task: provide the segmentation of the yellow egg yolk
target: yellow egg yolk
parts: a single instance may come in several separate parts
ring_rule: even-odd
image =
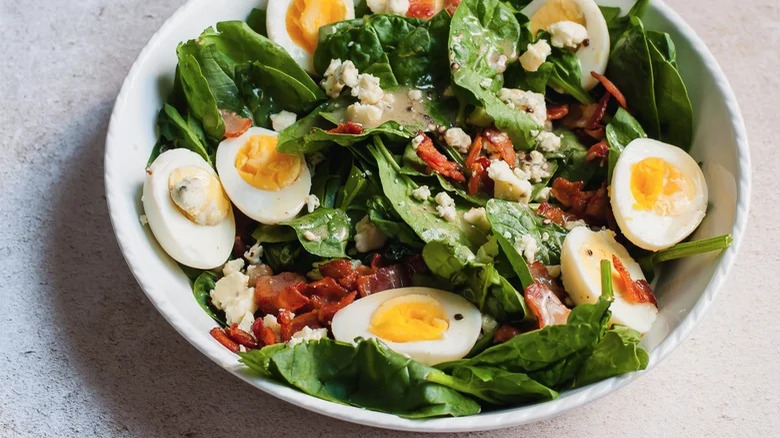
[[[236,155],[235,166],[240,176],[249,184],[259,189],[269,191],[277,191],[289,186],[297,180],[302,173],[303,160],[300,155],[293,155],[277,152],[276,148],[278,140],[275,136],[256,135],[251,137],[241,148]]]
[[[570,0],[548,0],[545,4],[538,9],[533,15],[530,20],[531,30],[534,36],[540,30],[545,30],[554,24],[563,21],[571,21],[586,27],[586,22],[584,16],[574,1]]]
[[[320,27],[336,22],[345,20],[347,13],[343,0],[293,0],[288,9],[286,16],[286,26],[288,34],[295,44],[301,47],[309,53],[313,54],[318,44],[319,32]]]
[[[432,340],[439,339],[449,326],[448,320],[440,303],[435,299],[427,295],[411,294],[390,299],[381,304],[372,315],[369,329],[371,333],[385,340],[397,343]]]
[[[634,208],[647,211],[652,211],[662,216],[674,215],[680,206],[685,204],[695,196],[695,188],[690,178],[677,167],[667,161],[657,157],[648,157],[632,165],[630,184],[632,193],[635,201]]]
[[[175,205],[190,221],[202,225],[215,225],[221,222],[227,215],[230,208],[230,203],[224,192],[221,184],[215,175],[202,168],[195,166],[185,166],[174,169],[169,175],[168,184],[171,199]]]

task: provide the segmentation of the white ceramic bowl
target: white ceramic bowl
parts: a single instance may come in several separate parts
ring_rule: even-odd
[[[282,385],[246,373],[235,356],[210,337],[209,332],[214,324],[193,299],[188,279],[178,267],[159,247],[148,228],[141,225],[138,218],[143,212],[140,199],[146,161],[156,140],[155,121],[164,97],[168,94],[176,64],[175,48],[179,42],[197,37],[203,29],[220,21],[244,19],[252,8],[258,6],[258,0],[233,0],[229,1],[191,0],[178,10],[153,37],[134,63],[117,98],[107,135],[105,161],[105,186],[110,215],[119,244],[130,269],[151,301],[174,328],[200,351],[230,372],[256,387],[281,399],[312,411],[353,422],[391,429],[439,432],[484,430],[513,426],[554,416],[603,396],[641,376],[641,372],[610,379],[579,389],[562,393],[558,399],[545,403],[484,413],[471,417],[413,420],[323,401]],[[665,266],[656,288],[660,311],[658,320],[642,342],[650,353],[649,367],[656,365],[687,337],[709,307],[735,259],[746,227],[750,189],[749,151],[743,120],[730,86],[709,50],[687,24],[662,1],[652,1],[645,21],[648,28],[669,32],[677,45],[679,64],[694,106],[696,133],[691,153],[703,166],[709,184],[711,209],[694,237],[703,238],[730,232],[734,237],[734,245],[721,254],[712,254],[686,259]],[[633,1],[611,0],[598,3],[629,8]]]

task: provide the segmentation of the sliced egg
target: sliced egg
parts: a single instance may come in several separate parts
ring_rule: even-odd
[[[159,155],[147,170],[147,175],[144,183],[142,200],[148,223],[156,239],[166,253],[181,264],[198,269],[212,269],[221,265],[228,259],[233,247],[236,229],[231,205],[224,192],[217,175],[208,163],[199,155],[189,150],[180,148],[167,151]]]
[[[594,0],[534,0],[522,10],[530,19],[531,30],[534,35],[540,30],[547,30],[554,24],[564,21],[570,21],[584,26],[587,31],[587,44],[581,44],[575,52],[580,62],[581,78],[581,84],[584,90],[588,91],[598,85],[598,80],[591,76],[591,70],[603,75],[607,67],[610,50],[610,37],[606,21],[598,6]]]
[[[353,0],[269,0],[266,13],[268,18],[266,24],[269,39],[282,46],[299,65],[310,73],[314,73],[312,56],[317,46],[320,27],[333,23],[355,18]]]
[[[595,232],[586,227],[578,227],[570,231],[563,243],[561,255],[561,274],[566,291],[577,305],[596,302],[601,295],[601,280],[600,265],[602,260],[612,261],[613,255],[618,257],[628,271],[634,281],[645,279],[639,264],[634,261],[623,246],[616,241],[612,231],[606,230]],[[634,303],[626,300],[624,286],[614,265],[612,272],[614,292],[614,301],[610,307],[612,313],[611,324],[621,324],[642,333],[646,333],[656,319],[658,311],[656,306],[651,302]]]
[[[481,330],[481,314],[475,306],[457,294],[436,289],[420,287],[411,287],[389,290],[369,295],[354,302],[336,313],[332,321],[332,331],[335,338],[340,341],[351,342],[358,337],[380,339],[391,349],[426,365],[432,365],[465,357],[476,342]]]
[[[216,168],[228,197],[247,216],[263,224],[275,224],[293,219],[302,209],[311,187],[311,175],[303,156],[276,152],[278,137],[276,132],[254,126],[239,137],[226,139],[218,147],[216,155]]]
[[[655,251],[670,247],[686,238],[698,227],[705,215],[708,201],[708,190],[704,174],[694,159],[680,148],[655,140],[644,138],[632,141],[620,155],[615,166],[610,193],[610,200],[614,215],[622,233],[634,244],[644,249]]]

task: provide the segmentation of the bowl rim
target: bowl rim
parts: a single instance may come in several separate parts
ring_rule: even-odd
[[[210,338],[191,335],[185,319],[179,316],[165,294],[144,276],[144,263],[135,254],[135,242],[126,235],[120,215],[120,202],[115,199],[120,191],[112,177],[111,165],[115,151],[124,145],[118,137],[121,114],[125,111],[128,95],[140,78],[141,66],[189,11],[201,7],[211,0],[189,0],[170,16],[154,34],[133,63],[116,99],[107,132],[104,160],[106,200],[113,229],[123,256],[134,277],[152,303],[174,329],[204,355],[234,375],[273,396],[310,411],[353,423],[394,430],[428,432],[464,432],[490,430],[516,426],[553,417],[602,397],[628,384],[651,369],[669,355],[688,336],[707,311],[718,292],[723,285],[741,247],[748,220],[751,189],[750,156],[747,134],[743,118],[731,86],[712,53],[689,25],[670,7],[662,0],[654,0],[652,6],[667,21],[690,43],[694,52],[698,52],[702,58],[703,66],[713,77],[717,90],[723,97],[727,115],[732,123],[736,145],[738,175],[736,213],[732,230],[733,244],[722,253],[715,272],[701,295],[688,314],[650,354],[650,360],[646,370],[612,378],[577,389],[563,392],[560,397],[552,401],[463,417],[416,420],[406,419],[390,414],[325,401],[272,381],[247,373],[238,361],[226,362],[223,353]]]

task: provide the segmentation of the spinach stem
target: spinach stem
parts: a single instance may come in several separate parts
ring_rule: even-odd
[[[681,243],[667,249],[658,252],[650,256],[653,263],[656,264],[685,257],[724,249],[730,246],[733,241],[731,234],[727,234],[701,240]]]
[[[610,298],[613,296],[612,268],[610,261],[605,259],[601,261],[600,269],[601,267],[601,280],[602,296]]]

